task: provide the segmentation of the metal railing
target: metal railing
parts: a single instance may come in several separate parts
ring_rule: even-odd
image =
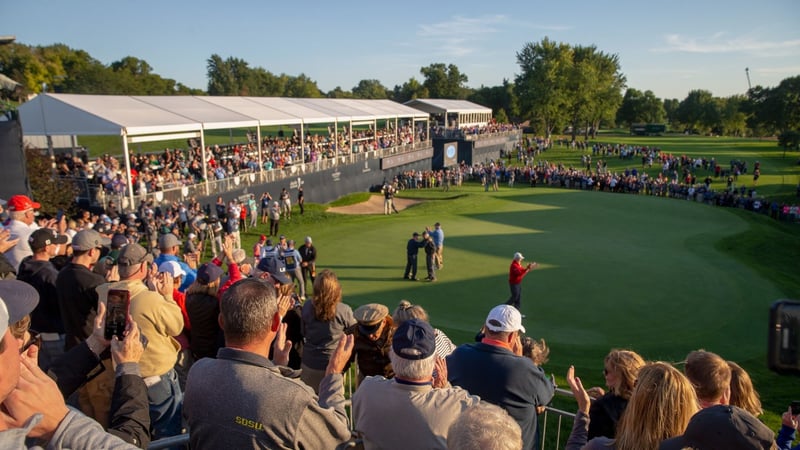
[[[546,406],[544,413],[539,417],[540,429],[540,449],[545,450],[564,448],[562,442],[566,443],[576,414],[551,406]],[[346,407],[351,430],[355,428],[350,399],[356,387],[357,373],[356,364],[352,364],[349,369],[344,375],[344,387],[347,400]],[[147,450],[164,450],[169,448],[183,446],[189,449],[190,434],[188,433],[152,441]],[[554,397],[561,400],[575,398],[570,390],[556,388]],[[336,448],[358,448],[360,441],[356,438],[342,444]]]
[[[568,438],[571,431],[575,416],[575,412],[570,412],[551,406],[546,406],[544,412],[540,418],[540,435],[541,439],[539,448],[543,450],[558,449],[564,448],[564,444]],[[574,399],[572,392],[566,389],[556,388],[554,400],[567,398]]]

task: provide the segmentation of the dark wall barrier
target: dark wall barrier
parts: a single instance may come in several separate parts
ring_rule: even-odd
[[[11,120],[9,121],[0,121],[0,181],[0,198],[7,199],[13,195],[18,194],[24,194],[31,196],[30,188],[27,179],[25,158],[22,143],[22,131],[18,120]]]

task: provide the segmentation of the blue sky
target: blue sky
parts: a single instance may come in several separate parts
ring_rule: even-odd
[[[224,58],[235,56],[275,74],[307,75],[325,92],[339,86],[349,91],[363,79],[376,79],[389,89],[412,78],[422,81],[419,69],[433,63],[455,64],[469,78],[468,87],[496,86],[520,73],[515,54],[527,44],[545,38],[574,45],[594,45],[604,53],[617,54],[629,87],[653,91],[658,97],[683,99],[691,89],[705,89],[721,97],[747,92],[745,68],[749,68],[752,84],[773,87],[786,77],[800,75],[800,4],[799,0],[729,1],[709,0],[658,2],[636,1],[463,1],[459,2],[406,0],[398,2],[235,1],[179,0],[100,1],[92,0],[4,0],[0,13],[0,35],[15,35],[19,44],[40,45],[63,43],[75,49],[84,49],[105,65],[129,55],[148,61],[156,73],[195,88],[207,89],[206,60],[215,52]]]

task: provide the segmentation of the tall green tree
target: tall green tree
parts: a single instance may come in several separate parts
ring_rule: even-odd
[[[717,122],[714,112],[717,108],[710,90],[693,90],[688,93],[686,98],[680,102],[676,111],[676,117],[681,124],[685,125],[688,129],[706,132]]]
[[[306,74],[301,74],[295,77],[290,77],[285,90],[284,95],[288,97],[303,98],[319,98],[323,97],[322,93],[315,82],[305,75]]]
[[[593,46],[576,46],[573,51],[573,62],[568,71],[567,85],[568,93],[567,102],[572,128],[572,139],[575,140],[579,128],[584,128],[584,138],[588,139],[590,133],[594,136],[602,123],[613,123],[616,111],[622,101],[622,91],[625,87],[625,78],[620,69],[619,59],[617,55],[610,55],[600,51]]]
[[[470,101],[488,107],[492,108],[495,119],[500,121],[497,115],[502,110],[506,121],[510,120],[515,121],[519,121],[519,103],[514,90],[514,85],[505,78],[502,85],[498,86],[488,87],[482,86],[471,93],[466,99]]]
[[[567,120],[568,92],[566,84],[567,74],[572,64],[572,50],[567,44],[555,42],[546,37],[541,42],[525,44],[522,50],[517,53],[517,62],[520,67],[520,71],[515,80],[515,90],[519,101],[520,113],[522,120],[531,120],[549,138],[557,128],[564,125]]]
[[[353,93],[349,91],[345,91],[339,86],[337,86],[337,87],[327,93],[326,96],[328,98],[353,98]]]
[[[427,88],[416,79],[412,77],[406,82],[401,85],[396,85],[393,90],[391,99],[399,103],[404,103],[412,99],[425,98],[431,98]]]
[[[364,99],[387,99],[389,96],[389,91],[378,80],[372,79],[364,79],[359,82],[359,84],[352,89],[353,98]]]
[[[743,105],[747,97],[741,96],[733,96],[722,99],[718,99],[718,109],[720,113],[720,121],[718,127],[719,134],[729,136],[735,136],[740,137],[746,134],[747,125],[746,114],[743,110]]]
[[[468,77],[460,72],[457,66],[453,64],[446,65],[442,63],[435,63],[425,67],[421,67],[420,72],[424,79],[423,84],[431,98],[454,99],[465,99],[467,94],[465,85],[468,81]]]
[[[680,103],[678,99],[664,99],[663,104],[663,109],[665,113],[665,117],[668,123],[673,124],[678,123],[677,114],[677,110]]]
[[[666,113],[664,109],[664,104],[652,91],[648,90],[643,93],[636,89],[628,88],[616,116],[617,123],[629,126],[635,123],[663,123],[666,117]]]

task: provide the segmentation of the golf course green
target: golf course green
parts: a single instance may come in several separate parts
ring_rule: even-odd
[[[508,268],[515,251],[540,265],[523,282],[522,307],[529,336],[545,339],[552,350],[545,371],[554,373],[562,387],[567,368],[573,364],[586,385],[602,385],[603,356],[612,348],[630,348],[651,360],[661,360],[679,364],[689,351],[702,348],[737,362],[749,371],[765,405],[765,422],[776,430],[781,411],[797,396],[798,378],[770,373],[766,362],[769,307],[776,299],[800,297],[800,228],[795,224],[780,223],[762,214],[669,198],[529,186],[519,182],[513,189],[501,184],[499,192],[487,192],[475,181],[445,192],[438,190],[404,190],[399,196],[422,201],[396,215],[348,215],[327,213],[324,205],[309,205],[304,216],[295,215],[291,222],[282,223],[281,232],[301,243],[304,236],[311,235],[318,250],[318,269],[334,269],[343,287],[344,301],[353,307],[370,302],[385,303],[392,311],[402,298],[425,307],[434,325],[447,333],[456,344],[472,340],[490,308],[508,299]],[[403,280],[406,242],[414,231],[420,232],[439,221],[445,233],[444,265],[435,282]],[[554,160],[580,157],[563,151],[543,155]],[[245,234],[245,244],[250,247],[265,226]],[[778,170],[796,179],[797,168],[788,162]],[[788,193],[792,186],[776,183],[771,188],[777,195]],[[764,154],[745,153],[750,160],[770,158]],[[425,277],[424,257],[420,255],[420,279]],[[724,162],[732,158],[720,152],[716,158]],[[635,166],[640,160],[613,163]],[[776,152],[773,142],[767,151]]]

